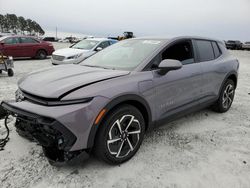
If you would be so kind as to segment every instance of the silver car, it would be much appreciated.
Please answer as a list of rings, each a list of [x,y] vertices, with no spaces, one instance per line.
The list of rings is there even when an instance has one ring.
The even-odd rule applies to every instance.
[[[51,164],[63,163],[78,158],[83,159],[93,152],[101,159],[112,164],[117,164],[127,161],[136,154],[142,142],[145,132],[158,125],[203,108],[210,107],[220,113],[228,111],[232,104],[237,83],[239,61],[230,55],[222,42],[217,40],[197,37],[179,37],[170,39],[158,38],[141,38],[124,40],[90,57],[80,64],[60,66],[30,74],[19,80],[16,95],[16,101],[2,102],[2,106],[10,113],[16,116],[16,127],[19,134],[34,139],[39,142]]]
[[[53,65],[67,64],[78,63],[107,47],[117,42],[118,41],[110,39],[104,38],[88,38],[90,39],[85,39],[78,42],[74,44],[68,48],[60,49],[53,52],[52,55],[51,60]]]
[[[242,45],[242,49],[245,50],[250,50],[250,42],[246,42]]]

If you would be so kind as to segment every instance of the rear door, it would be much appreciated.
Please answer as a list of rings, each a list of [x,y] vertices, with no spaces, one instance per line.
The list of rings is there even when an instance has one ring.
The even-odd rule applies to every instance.
[[[217,97],[221,83],[221,76],[220,72],[224,70],[220,68],[219,68],[222,64],[223,60],[224,59],[220,58],[222,54],[217,42],[213,41],[205,40],[195,40],[195,44],[197,52],[198,57],[198,61],[201,66],[202,72],[202,78],[203,82],[202,87],[202,95],[201,102],[204,102],[215,99]]]
[[[10,56],[17,57],[21,57],[22,51],[22,49],[19,42],[18,37],[9,37],[3,40],[4,44],[1,50],[5,55]]]
[[[37,51],[40,44],[40,42],[32,38],[28,37],[21,37],[19,38],[20,40],[20,45],[22,48],[22,57],[35,57]]]
[[[169,47],[158,56],[154,61],[153,66],[156,70],[152,70],[153,78],[153,82],[155,89],[155,107],[157,114],[158,119],[163,119],[167,117],[183,110],[188,109],[195,105],[198,105],[198,101],[201,96],[201,89],[202,81],[201,69],[200,64],[196,63],[194,51],[193,44],[191,40],[184,40],[174,44]],[[157,67],[162,59],[175,59],[180,61],[184,65],[181,69],[168,72],[166,75],[159,75],[158,72]]]

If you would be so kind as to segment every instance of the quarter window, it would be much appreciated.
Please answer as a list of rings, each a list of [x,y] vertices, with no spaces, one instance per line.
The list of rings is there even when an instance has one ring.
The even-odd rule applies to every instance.
[[[196,40],[197,48],[199,56],[199,60],[202,62],[205,61],[209,61],[214,59],[214,54],[212,45],[210,41],[200,40]]]
[[[221,52],[216,42],[212,42],[213,50],[214,50],[214,54],[215,58],[218,58],[221,54]]]

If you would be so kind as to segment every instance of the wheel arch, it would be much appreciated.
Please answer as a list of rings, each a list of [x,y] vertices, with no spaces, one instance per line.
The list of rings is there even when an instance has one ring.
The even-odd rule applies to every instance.
[[[228,75],[226,80],[230,79],[234,82],[235,86],[236,89],[237,85],[237,78],[236,74],[232,73],[233,74]]]
[[[219,92],[220,90],[219,95],[221,93],[223,86],[228,79],[230,79],[234,81],[235,85],[235,90],[237,86],[238,77],[236,76],[238,75],[236,71],[232,71],[228,73],[225,77],[220,87],[220,88]]]
[[[93,124],[89,135],[88,142],[87,144],[88,148],[92,148],[94,145],[96,135],[98,131],[103,120],[108,115],[110,111],[121,105],[126,104],[128,104],[136,107],[142,114],[145,120],[146,130],[148,130],[152,125],[152,115],[150,107],[146,100],[139,96],[134,94],[130,94],[126,95],[120,96],[114,99],[106,105],[103,109],[106,109],[105,115],[101,118],[98,124]]]

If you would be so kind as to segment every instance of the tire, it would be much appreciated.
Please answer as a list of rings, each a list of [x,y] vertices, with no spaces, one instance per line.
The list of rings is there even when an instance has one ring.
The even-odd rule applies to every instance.
[[[221,113],[227,112],[230,108],[233,102],[235,91],[235,83],[230,79],[228,79],[223,86],[218,100],[217,101],[214,105],[213,108],[214,111]]]
[[[96,136],[94,151],[95,155],[100,159],[110,164],[120,164],[128,160],[134,156],[140,147],[141,143],[142,143],[145,132],[145,122],[143,117],[140,111],[135,107],[131,105],[123,105],[116,108],[109,113],[104,119],[100,125],[100,127]]]
[[[36,58],[42,60],[42,59],[46,59],[47,58],[47,54],[45,50],[39,50],[36,54]]]
[[[8,71],[8,76],[10,77],[14,76],[14,71],[12,69],[8,69],[7,73]]]

